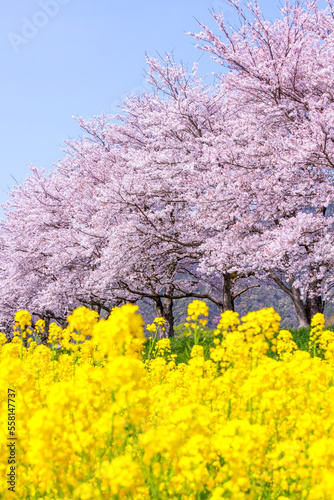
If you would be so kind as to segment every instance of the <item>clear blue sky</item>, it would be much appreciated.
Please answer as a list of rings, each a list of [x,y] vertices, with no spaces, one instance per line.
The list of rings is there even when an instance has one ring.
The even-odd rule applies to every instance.
[[[28,167],[30,163],[48,170],[62,157],[61,147],[64,139],[77,137],[81,130],[71,116],[89,117],[100,114],[103,110],[106,114],[116,111],[116,104],[128,93],[137,92],[144,88],[145,52],[153,56],[156,50],[162,55],[173,50],[176,60],[181,60],[190,65],[203,54],[195,47],[195,41],[184,33],[188,31],[199,31],[196,19],[215,27],[209,10],[222,11],[230,22],[236,21],[233,11],[225,0],[129,0],[122,2],[114,0],[12,0],[2,4],[0,21],[1,31],[0,49],[1,61],[0,94],[1,112],[0,133],[1,140],[0,183],[0,203],[8,199],[7,190],[15,184],[12,175],[21,184],[29,173]],[[278,0],[259,0],[268,19],[273,19],[279,15]],[[200,61],[200,70],[202,74],[210,73],[218,66],[204,53]]]

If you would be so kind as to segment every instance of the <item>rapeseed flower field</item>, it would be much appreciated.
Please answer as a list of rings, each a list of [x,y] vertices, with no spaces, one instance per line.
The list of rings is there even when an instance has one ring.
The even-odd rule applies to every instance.
[[[148,342],[144,334],[144,325],[137,306],[129,304],[113,310],[108,319],[98,320],[97,313],[83,307],[75,310],[69,318],[69,326],[63,329],[55,324],[49,329],[49,341],[53,348],[37,344],[27,332],[32,319],[26,310],[16,314],[15,338],[8,344],[3,333],[0,339],[1,417],[0,452],[1,498],[36,499],[131,499],[135,500],[156,499],[226,499],[334,499],[334,333],[324,329],[324,317],[320,313],[313,317],[309,351],[299,351],[289,331],[280,330],[280,317],[272,308],[250,313],[240,320],[236,312],[224,312],[214,334],[213,348],[206,354],[199,340],[198,329],[209,312],[203,302],[195,301],[189,306],[187,324],[193,332],[193,345],[188,363],[177,363],[168,339],[158,339],[156,333],[164,327],[160,317],[148,327],[151,337]],[[15,467],[9,464],[11,448],[15,449]],[[41,319],[36,325],[36,335],[46,327]],[[11,488],[10,474],[15,474],[15,494]],[[15,401],[9,408],[9,393]]]

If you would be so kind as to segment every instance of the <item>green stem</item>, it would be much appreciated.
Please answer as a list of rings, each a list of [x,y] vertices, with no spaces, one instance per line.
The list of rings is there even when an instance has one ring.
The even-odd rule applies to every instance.
[[[196,319],[195,328],[195,345],[199,344],[198,343],[197,333],[198,327],[198,318]]]
[[[153,346],[154,347],[157,335],[157,330],[156,330],[154,338],[149,340],[150,344],[148,356],[148,359],[151,359],[151,355],[153,350]]]

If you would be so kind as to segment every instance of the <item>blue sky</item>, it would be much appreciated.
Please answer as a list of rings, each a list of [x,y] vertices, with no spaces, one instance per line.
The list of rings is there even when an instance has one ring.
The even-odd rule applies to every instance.
[[[63,139],[79,137],[81,130],[71,116],[88,117],[99,114],[103,111],[108,114],[116,111],[116,104],[122,100],[126,93],[139,92],[144,89],[145,52],[153,56],[157,50],[162,55],[173,50],[176,58],[190,65],[200,58],[200,72],[205,75],[216,69],[217,65],[205,54],[196,49],[194,40],[184,33],[188,31],[199,31],[196,19],[215,27],[209,10],[222,11],[230,22],[236,21],[233,10],[225,0],[130,0],[122,2],[114,0],[12,0],[2,4],[0,24],[1,28],[0,53],[2,64],[0,87],[1,120],[0,125],[1,148],[0,175],[0,204],[8,199],[7,191],[15,184],[13,177],[21,184],[29,173],[28,164],[49,170],[62,156]],[[274,20],[279,14],[278,0],[259,0],[267,18]]]

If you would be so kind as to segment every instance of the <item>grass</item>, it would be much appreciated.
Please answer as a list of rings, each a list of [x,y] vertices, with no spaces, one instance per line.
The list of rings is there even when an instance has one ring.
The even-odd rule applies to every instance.
[[[299,350],[302,350],[309,351],[309,340],[311,328],[309,327],[303,327],[305,328],[297,329],[287,329],[292,333],[294,342],[297,344]]]

